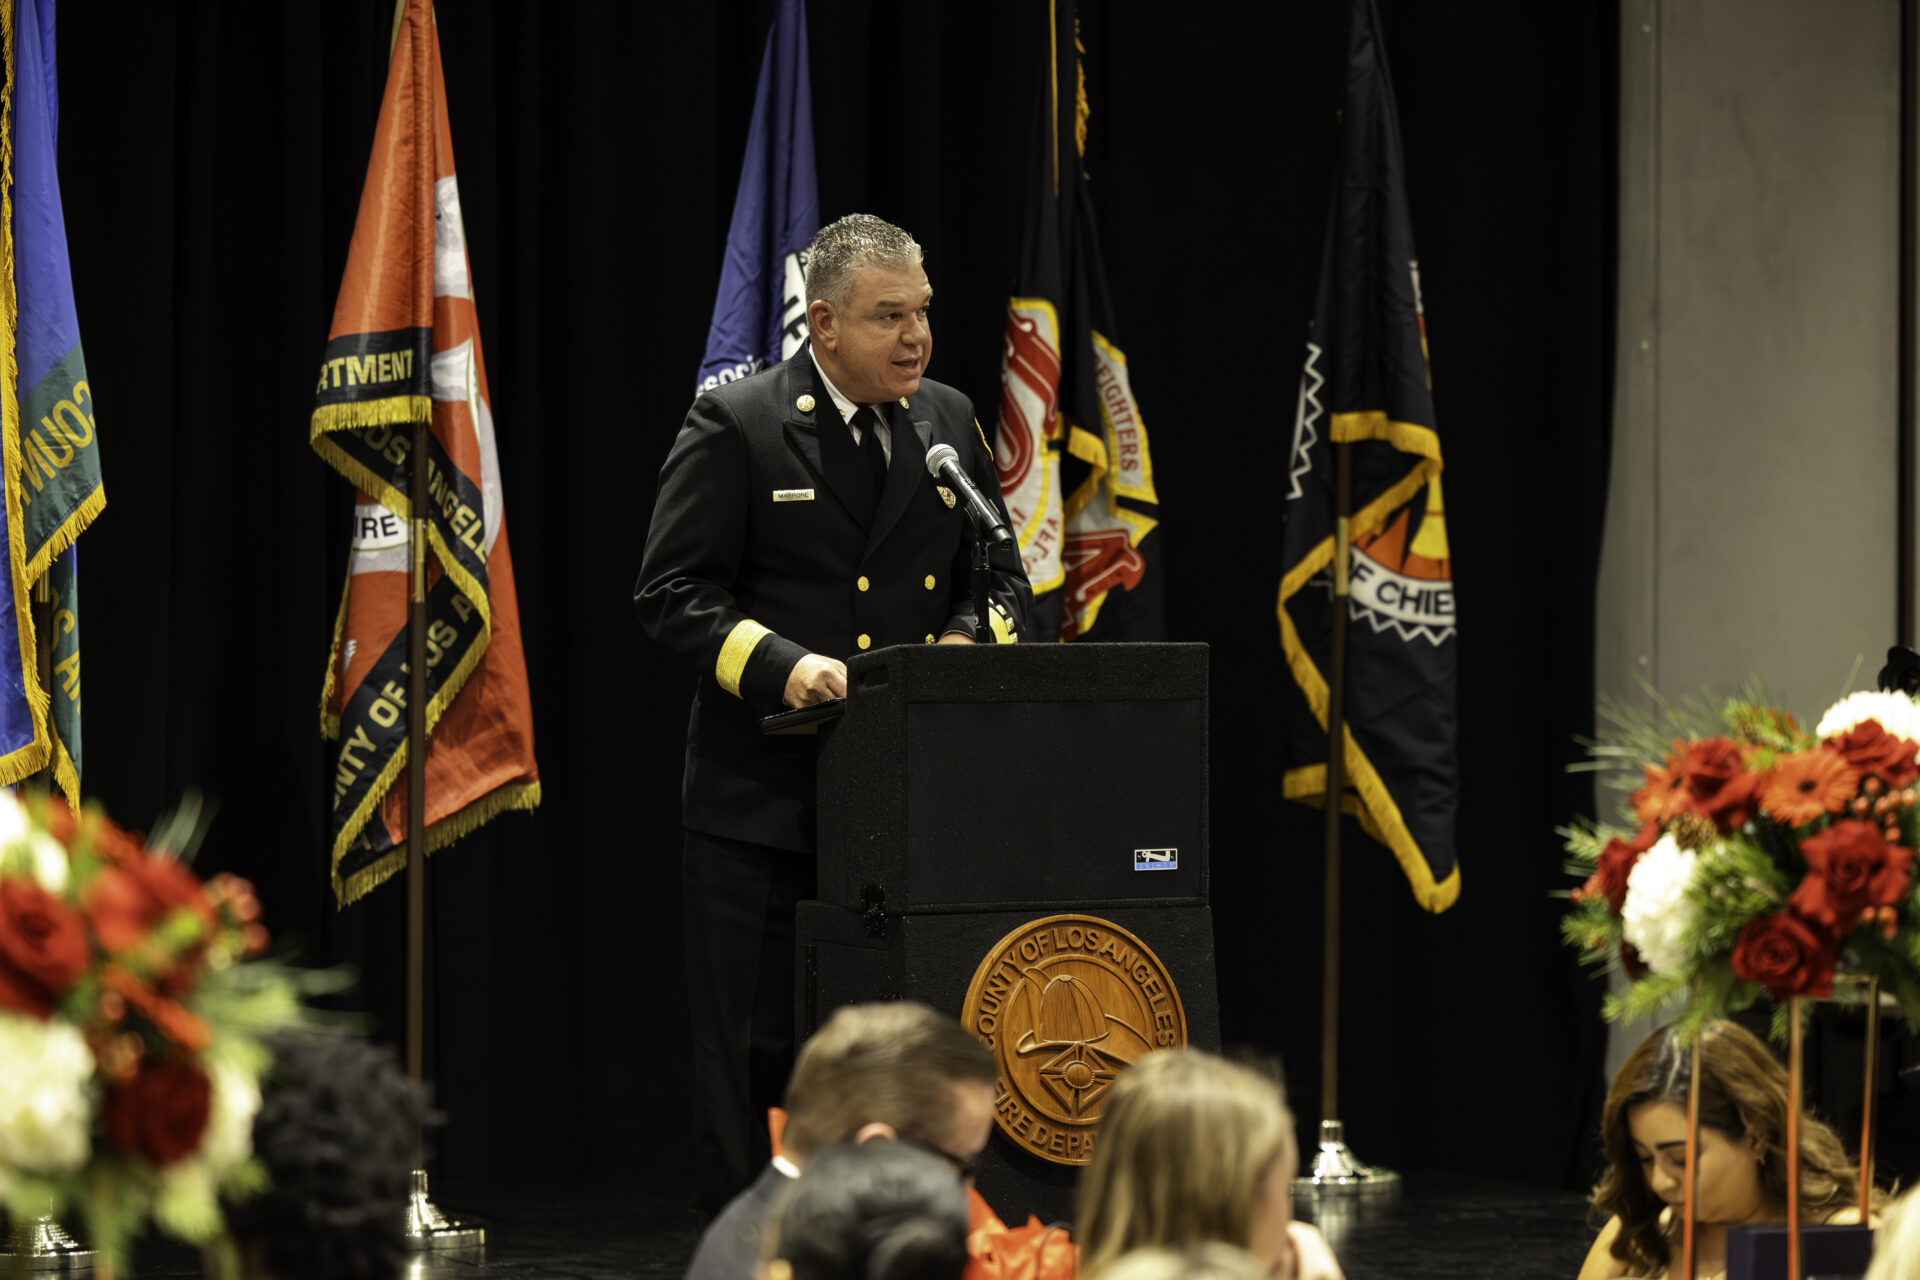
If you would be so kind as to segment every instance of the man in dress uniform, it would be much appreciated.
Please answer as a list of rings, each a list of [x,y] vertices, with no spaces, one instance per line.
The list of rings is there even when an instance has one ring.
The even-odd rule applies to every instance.
[[[822,228],[807,251],[809,344],[784,363],[698,396],[664,464],[635,601],[645,631],[698,669],[683,781],[683,890],[695,1067],[696,1207],[712,1214],[743,1188],[769,1157],[764,1114],[777,1100],[792,1060],[794,903],[814,893],[815,738],[762,735],[757,721],[766,714],[846,695],[846,657],[873,647],[1013,638],[1032,599],[1016,551],[994,552],[993,618],[977,619],[970,593],[971,537],[963,503],[926,471],[925,454],[936,444],[952,445],[975,485],[1005,513],[990,454],[966,396],[924,377],[931,349],[929,284],[920,247],[908,234],[876,217],[855,214]]]

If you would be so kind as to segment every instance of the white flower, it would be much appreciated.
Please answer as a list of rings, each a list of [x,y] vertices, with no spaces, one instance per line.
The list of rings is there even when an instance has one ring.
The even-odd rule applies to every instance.
[[[1843,733],[1869,718],[1877,720],[1884,731],[1894,736],[1920,742],[1920,705],[1901,693],[1864,691],[1846,695],[1824,713],[1815,731],[1816,738],[1824,739]]]
[[[78,1168],[89,1158],[91,1111],[85,1087],[95,1071],[94,1058],[79,1031],[70,1025],[0,1011],[0,1148],[0,1158],[15,1168],[42,1174],[58,1174]]]
[[[69,864],[66,848],[49,834],[33,826],[23,805],[9,792],[0,792],[0,865],[29,874],[47,892],[58,894],[66,888],[69,877]]]
[[[1697,858],[1696,852],[1680,849],[1671,834],[1663,835],[1637,862],[1630,872],[1622,909],[1623,939],[1633,946],[1651,972],[1668,975],[1684,971],[1687,959],[1680,939],[1694,916],[1684,894],[1693,879]]]
[[[25,807],[14,793],[8,790],[0,800],[0,847],[10,845],[24,836],[32,827]]]
[[[69,877],[69,858],[66,848],[56,838],[44,831],[34,830],[26,836],[25,844],[31,858],[34,876],[44,890],[53,894],[60,894],[65,890]]]
[[[203,1160],[216,1176],[252,1155],[251,1135],[254,1120],[263,1102],[258,1082],[253,1075],[231,1064],[209,1065],[208,1074],[212,1085],[209,1116],[196,1159]]]

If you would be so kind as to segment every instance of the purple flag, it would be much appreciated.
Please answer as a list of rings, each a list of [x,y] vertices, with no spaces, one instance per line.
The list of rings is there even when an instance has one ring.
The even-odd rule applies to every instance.
[[[745,377],[792,354],[807,337],[804,251],[820,224],[814,155],[804,0],[780,0],[766,46],[718,290],[696,391]]]

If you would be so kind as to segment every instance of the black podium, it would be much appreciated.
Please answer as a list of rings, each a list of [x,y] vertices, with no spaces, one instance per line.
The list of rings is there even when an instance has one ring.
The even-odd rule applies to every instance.
[[[903,646],[856,655],[849,663],[846,714],[820,730],[818,900],[800,903],[797,924],[796,1026],[803,1038],[841,1004],[911,998],[960,1017],[976,973],[998,944],[1012,943],[995,992],[1005,1000],[1032,977],[1027,1020],[1037,1017],[1050,973],[1049,1022],[1089,988],[1066,967],[1047,968],[1053,943],[1122,976],[1110,985],[1122,1005],[1138,958],[1139,986],[1110,1021],[1125,1032],[1120,1050],[1055,1030],[1043,1045],[1067,1045],[1047,1087],[1069,1099],[1094,1098],[1112,1074],[1183,1016],[1187,1043],[1217,1049],[1219,1036],[1208,890],[1208,648],[1200,644]],[[1012,1226],[1033,1212],[1049,1222],[1069,1217],[1082,1137],[1041,1115],[1025,1118],[1009,1084],[979,1181],[983,1194]],[[1025,928],[1032,967],[1024,965],[1012,936]],[[976,1034],[994,1023],[976,1012]],[[1042,1092],[1038,1113],[1054,1102]]]

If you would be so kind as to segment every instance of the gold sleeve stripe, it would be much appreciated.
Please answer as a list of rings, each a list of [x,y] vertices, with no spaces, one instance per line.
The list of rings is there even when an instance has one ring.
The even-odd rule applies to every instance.
[[[734,696],[740,696],[740,682],[747,662],[760,640],[770,634],[770,629],[750,619],[744,619],[730,632],[721,649],[716,666],[716,678],[721,687]]]

